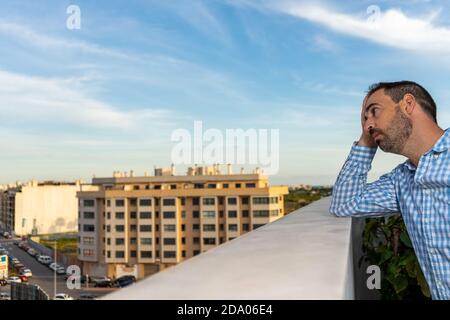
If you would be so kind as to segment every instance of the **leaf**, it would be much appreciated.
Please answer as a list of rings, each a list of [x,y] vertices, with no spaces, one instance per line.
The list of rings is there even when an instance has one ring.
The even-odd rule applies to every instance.
[[[428,284],[427,283],[423,274],[422,270],[419,268],[417,276],[417,280],[419,285],[421,289],[422,294],[427,297],[430,298],[431,296]]]
[[[406,233],[408,232],[402,232],[400,236],[400,239],[403,244],[409,248],[413,248],[412,243],[408,234]]]
[[[408,287],[408,281],[406,277],[404,276],[399,276],[395,278],[392,283],[397,294],[398,294],[404,290]]]

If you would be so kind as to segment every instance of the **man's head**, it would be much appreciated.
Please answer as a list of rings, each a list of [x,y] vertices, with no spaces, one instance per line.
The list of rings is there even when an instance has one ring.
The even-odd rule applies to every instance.
[[[363,105],[364,127],[367,128],[374,141],[378,144],[383,151],[392,153],[401,154],[407,141],[410,137],[414,126],[423,121],[432,121],[437,124],[436,115],[436,105],[432,97],[423,87],[416,83],[409,81],[401,81],[399,82],[382,82],[370,86]]]

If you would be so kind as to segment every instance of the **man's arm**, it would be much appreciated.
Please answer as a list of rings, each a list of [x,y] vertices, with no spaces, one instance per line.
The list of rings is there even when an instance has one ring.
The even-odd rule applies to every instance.
[[[381,216],[397,212],[399,212],[399,208],[395,191],[393,179],[395,173],[395,169],[391,172],[380,177],[380,179],[372,183],[367,183],[367,174],[371,168],[371,164],[376,152],[377,147],[362,145],[355,143],[338,177],[333,189],[332,199],[330,208],[330,212],[337,216]]]

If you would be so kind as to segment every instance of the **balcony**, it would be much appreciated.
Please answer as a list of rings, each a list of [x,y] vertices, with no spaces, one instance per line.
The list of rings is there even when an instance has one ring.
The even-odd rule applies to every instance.
[[[337,218],[329,214],[330,198],[325,198],[290,214],[276,221],[219,246],[130,286],[108,295],[104,299],[120,300],[139,299],[165,299],[169,300],[224,299],[247,299],[251,300],[278,299],[294,300],[301,299],[370,299],[375,296],[365,289],[364,272],[355,267],[360,252],[354,248],[360,248],[360,238],[363,220],[347,218]]]

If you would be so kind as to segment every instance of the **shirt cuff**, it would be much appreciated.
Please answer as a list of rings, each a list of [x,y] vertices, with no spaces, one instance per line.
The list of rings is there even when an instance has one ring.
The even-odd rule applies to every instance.
[[[363,162],[361,163],[367,164],[371,164],[372,161],[375,155],[378,148],[377,147],[359,146],[357,141],[355,141],[352,146],[350,154],[348,159],[354,161]]]

